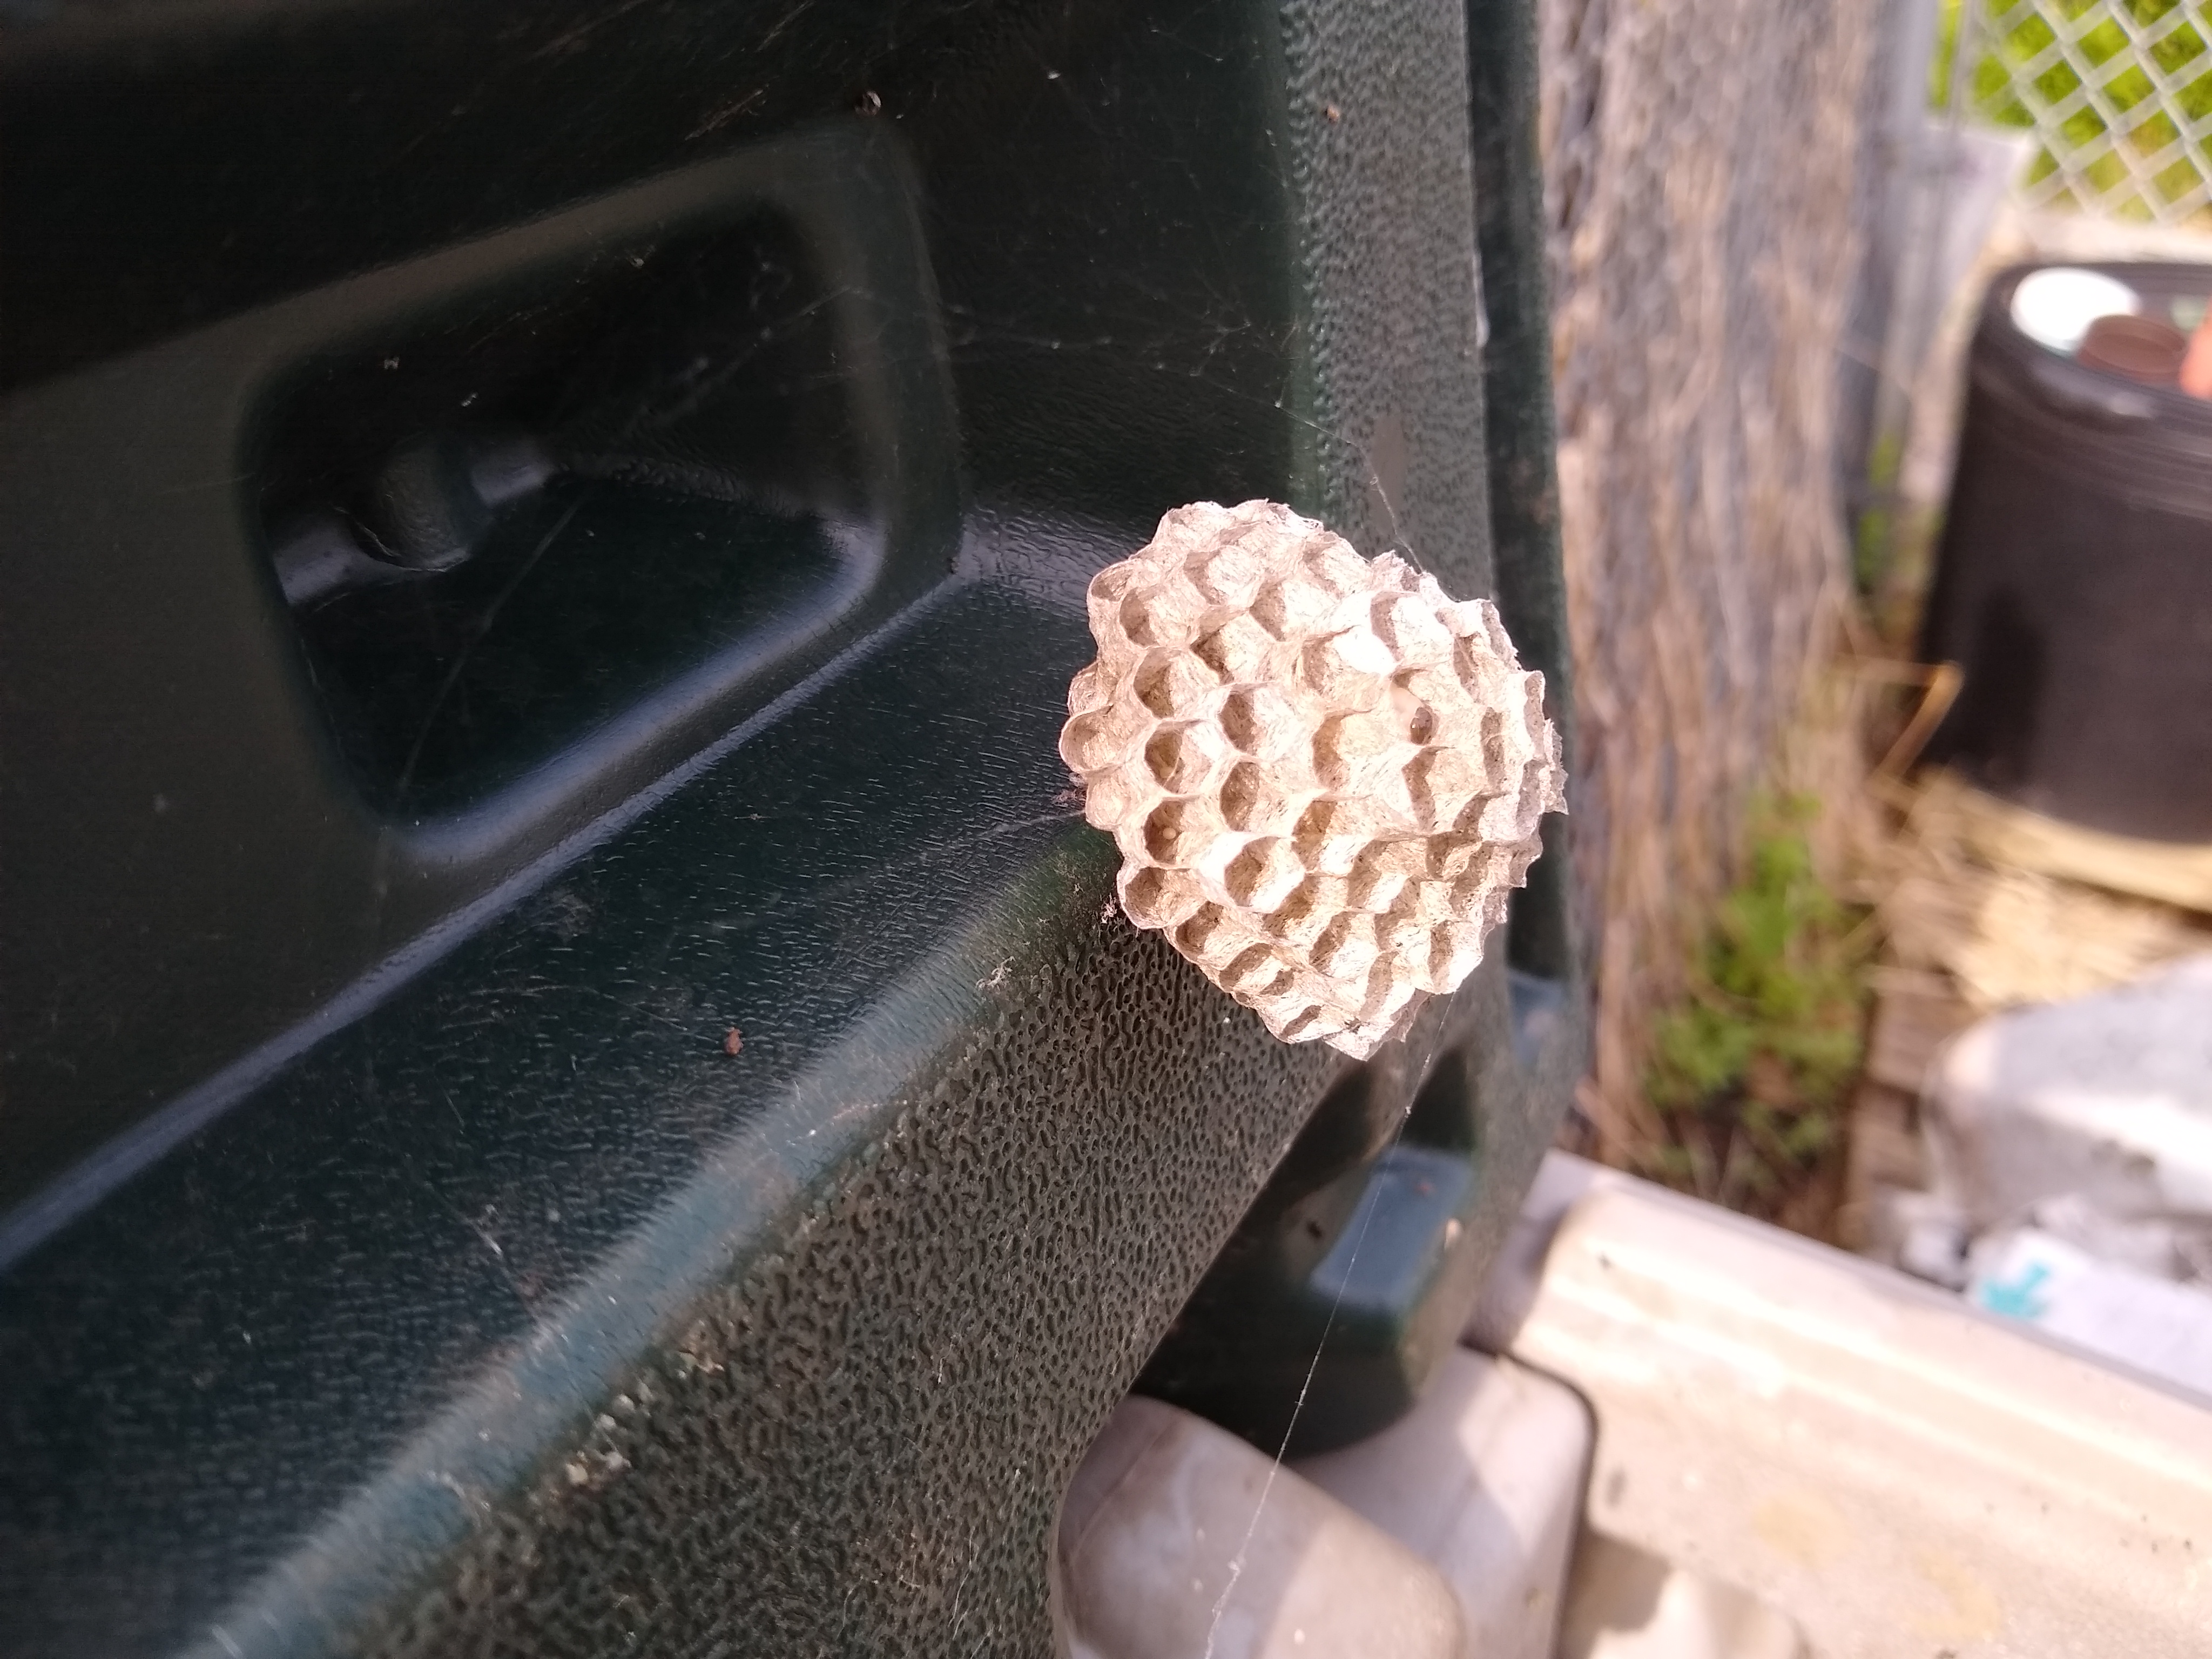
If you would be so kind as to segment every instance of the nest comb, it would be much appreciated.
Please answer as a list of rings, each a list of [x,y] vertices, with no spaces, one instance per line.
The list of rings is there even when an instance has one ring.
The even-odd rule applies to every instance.
[[[1085,787],[1086,819],[1114,836],[1122,857],[1117,886],[1123,911],[1137,927],[1159,929],[1213,981],[1288,1042],[1320,1039],[1359,1059],[1405,1030],[1428,995],[1449,994],[1472,972],[1539,850],[1540,817],[1565,807],[1559,736],[1542,712],[1542,676],[1524,671],[1490,601],[1452,602],[1433,580],[1389,553],[1369,561],[1338,535],[1276,503],[1254,501],[1230,509],[1206,501],[1168,512],[1147,547],[1100,572],[1089,585],[1088,610],[1098,658],[1073,678],[1060,752]]]

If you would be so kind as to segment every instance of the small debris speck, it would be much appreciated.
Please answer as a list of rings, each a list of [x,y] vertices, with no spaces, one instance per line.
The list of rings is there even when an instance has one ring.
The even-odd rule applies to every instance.
[[[880,113],[882,107],[882,101],[879,94],[872,90],[865,90],[856,99],[854,106],[857,112],[865,116],[872,116]]]
[[[1332,104],[1325,106],[1323,112],[1327,120],[1332,124],[1340,123],[1342,117],[1342,112],[1339,107]]]

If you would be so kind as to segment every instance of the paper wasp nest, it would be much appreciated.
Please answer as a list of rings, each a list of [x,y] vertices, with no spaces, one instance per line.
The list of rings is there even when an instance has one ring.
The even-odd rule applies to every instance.
[[[1200,502],[1167,513],[1150,545],[1094,577],[1087,598],[1098,659],[1073,678],[1060,750],[1085,787],[1087,820],[1114,835],[1123,856],[1118,886],[1123,910],[1136,926],[1165,930],[1178,950],[1288,1042],[1320,1038],[1361,1059],[1406,1029],[1427,994],[1454,991],[1481,959],[1483,942],[1537,854],[1540,816],[1565,807],[1558,735],[1542,713],[1542,676],[1522,671],[1492,603],[1450,601],[1434,580],[1390,554],[1367,561],[1340,537],[1275,503],[1254,501],[1233,508]]]

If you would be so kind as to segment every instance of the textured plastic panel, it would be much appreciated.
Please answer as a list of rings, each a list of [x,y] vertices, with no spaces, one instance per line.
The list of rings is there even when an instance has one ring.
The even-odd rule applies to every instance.
[[[331,6],[307,13],[52,6],[0,44],[11,186],[0,198],[9,342],[0,816],[9,1110],[42,1178],[0,1224],[0,1654],[1048,1652],[1050,1528],[1068,1474],[1346,1064],[1277,1042],[1159,941],[1106,918],[1112,848],[1081,823],[1054,746],[1069,678],[1088,657],[1082,586],[1179,501],[1268,496],[1419,559],[1458,596],[1491,591],[1464,27],[1450,4],[1291,8],[1184,0],[1096,7]],[[895,568],[929,578],[816,640],[771,694],[635,762],[559,829],[410,884],[336,758],[292,769],[319,719],[256,512],[266,478],[191,391],[257,319],[359,302],[357,344],[376,342],[398,276],[581,211],[621,217],[687,167],[752,156],[818,123],[866,125],[908,181],[957,422],[957,517],[915,519]],[[1432,1054],[1448,1054],[1480,1145],[1436,1278],[1470,1294],[1563,1104],[1571,1032],[1541,1042],[1494,964],[1437,1010],[1435,1041],[1374,1075],[1362,1123],[1401,1115]],[[1322,1159],[1340,1182],[1378,1149],[1359,1137]],[[520,304],[489,270],[469,306]]]

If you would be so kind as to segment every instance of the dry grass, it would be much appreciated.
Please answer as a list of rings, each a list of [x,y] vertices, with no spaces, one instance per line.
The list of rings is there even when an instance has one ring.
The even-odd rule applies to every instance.
[[[1779,8],[1765,0],[1685,0],[1668,7],[1546,0],[1542,125],[1551,215],[1563,541],[1577,679],[1575,858],[1598,998],[1593,1073],[1582,1100],[1598,1140],[1617,1158],[1662,1130],[1642,1087],[1656,1019],[1688,990],[1709,921],[1741,873],[1753,800],[1763,788],[1826,790],[1827,771],[1849,769],[1826,733],[1852,726],[1832,704],[1860,694],[1825,668],[1847,644],[1847,555],[1833,484],[1835,371],[1857,258],[1853,215],[1860,88],[1881,12],[1871,0]],[[1846,831],[1822,821],[1809,830],[1822,861]]]
[[[1796,808],[1751,819],[1751,876],[1711,911],[1703,933],[1686,951],[1682,993],[1672,1005],[1645,1006],[1639,1069],[1626,1097],[1585,1085],[1581,1103],[1590,1128],[1580,1149],[1712,1200],[1824,1237],[1832,1236],[1861,1079],[1909,1102],[1933,1053],[1961,1023],[2005,1006],[2074,997],[2127,981],[2176,958],[2212,948],[2212,913],[2117,888],[2188,891],[2200,908],[2209,861],[2200,852],[2127,843],[2045,820],[1980,794],[1940,769],[1907,775],[1958,684],[1958,671],[1887,659],[1847,619],[1826,661],[1810,678],[1774,769],[1778,796]],[[2094,866],[2100,885],[2069,877]]]
[[[2212,919],[2175,906],[2013,863],[1992,847],[1991,822],[2006,810],[1940,771],[1889,799],[1899,810],[1895,830],[1880,845],[1865,873],[1886,935],[1890,959],[1901,968],[1940,975],[1965,1006],[1977,1012],[2077,996],[2132,980],[2160,964],[2212,947]]]
[[[1881,798],[1893,759],[1877,765],[1869,757],[1919,740],[1921,724],[1895,719],[1898,684],[1917,672],[1853,652],[1848,614],[1838,609],[1827,643],[1795,698],[1799,717],[1783,735],[1765,788],[1747,814],[1740,879],[1710,907],[1683,945],[1678,994],[1672,1001],[1644,1000],[1635,1030],[1601,1001],[1599,1016],[1631,1049],[1625,1086],[1608,1091],[1591,1079],[1580,1100],[1589,1128],[1582,1149],[1697,1195],[1813,1233],[1825,1234],[1841,1193],[1848,1101],[1860,1072],[1879,922],[1862,902],[1887,830]]]
[[[1755,971],[1729,956],[1756,860],[1759,801],[1810,798],[1820,809],[1794,826],[1820,890],[1873,912],[1851,945],[1872,988],[1910,984],[1925,999],[1982,1007],[2106,981],[2205,937],[2188,917],[1994,855],[1953,823],[1942,794],[1905,776],[1945,698],[1946,684],[1871,638],[1853,596],[1833,472],[1836,374],[1857,260],[1855,187],[1864,77],[1884,10],[1871,0],[1781,7],[1767,0],[1678,0],[1668,5],[1542,0],[1543,139],[1550,209],[1563,546],[1577,681],[1572,843],[1596,1003],[1592,1073],[1579,1093],[1584,1149],[1627,1166],[1673,1170],[1719,1195],[1734,1194],[1731,1103],[1767,1108],[1803,1086],[1739,1074],[1691,1109],[1653,1069],[1671,1022],[1698,1006],[1752,1017],[1759,999],[1716,982]],[[1814,1158],[1802,1190],[1761,1201],[1777,1218],[1814,1231],[1835,1162]],[[1893,625],[1906,620],[1917,598],[1901,578],[1880,607]],[[1951,368],[1931,362],[1933,380],[1954,380],[1965,313],[1952,323]]]
[[[1595,1064],[1577,1102],[1592,1130],[1587,1150],[1620,1166],[1662,1172],[1674,1167],[1681,1127],[1654,1097],[1652,1069],[1670,1022],[1680,1022],[1683,1010],[1714,998],[1714,951],[1727,949],[1729,908],[1756,902],[1758,869],[1743,886],[1732,879],[1778,842],[1802,847],[1812,890],[1859,896],[1871,854],[1883,841],[1883,811],[1870,789],[1869,733],[1895,673],[1887,663],[1872,665],[1849,649],[1853,630],[1841,597],[1831,596],[1821,639],[1790,699],[1797,711],[1766,770],[1752,781],[1734,844],[1701,848],[1707,867],[1697,887],[1667,879],[1663,855],[1680,856],[1680,827],[1660,818],[1606,866],[1610,878],[1604,897],[1607,951],[1601,956]]]

